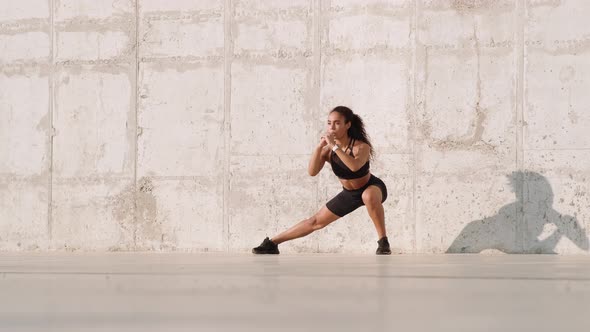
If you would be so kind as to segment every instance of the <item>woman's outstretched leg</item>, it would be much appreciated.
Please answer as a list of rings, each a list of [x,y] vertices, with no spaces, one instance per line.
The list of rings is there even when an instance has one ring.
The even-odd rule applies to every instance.
[[[329,224],[340,218],[324,206],[316,214],[309,218],[301,221],[285,231],[272,238],[273,239],[266,238],[259,247],[253,248],[252,252],[256,254],[278,254],[279,252],[277,246],[281,243],[298,238],[303,237],[315,231],[323,228]]]
[[[329,224],[340,218],[332,212],[324,205],[315,215],[298,223],[287,230],[272,238],[272,242],[279,244],[283,242],[302,237],[307,235],[315,231],[323,228]]]

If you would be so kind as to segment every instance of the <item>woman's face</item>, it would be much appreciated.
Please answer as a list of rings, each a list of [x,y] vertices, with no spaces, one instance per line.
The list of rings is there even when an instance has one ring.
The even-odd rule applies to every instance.
[[[346,123],[345,117],[338,112],[331,112],[328,117],[326,131],[329,135],[333,135],[335,139],[340,139],[346,137],[348,129],[349,129],[351,124],[350,122]]]

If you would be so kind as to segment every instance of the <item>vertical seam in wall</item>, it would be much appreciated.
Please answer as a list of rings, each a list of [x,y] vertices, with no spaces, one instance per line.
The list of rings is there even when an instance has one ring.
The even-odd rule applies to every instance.
[[[231,136],[231,68],[233,57],[232,24],[233,13],[231,0],[225,0],[224,5],[224,95],[224,124],[224,150],[223,193],[223,228],[222,232],[224,236],[226,252],[230,250],[230,228],[229,205],[230,183],[231,179],[230,168],[230,162],[231,152],[230,148]]]
[[[314,117],[313,122],[314,135],[316,135],[321,129],[318,121],[321,110],[321,32],[322,34],[321,25],[321,0],[314,0],[313,7],[313,20],[312,24],[313,28],[313,57],[313,79],[314,99],[315,109],[312,113]],[[319,205],[320,183],[319,178],[316,178],[315,202]],[[316,248],[317,253],[320,250],[318,241]]]
[[[515,57],[517,68],[516,91],[516,166],[518,171],[523,171],[524,139],[523,135],[524,113],[524,35],[525,5],[525,0],[516,0],[517,7],[516,16],[516,26],[517,36]],[[526,225],[523,224],[524,220],[523,210],[516,210],[516,234],[521,235],[515,240],[519,242],[516,247],[524,250]],[[519,200],[523,203],[524,189],[524,179],[522,177],[520,189],[516,194],[519,195]]]
[[[413,94],[413,101],[412,99],[413,106],[412,111],[415,113],[411,115],[412,122],[411,126],[412,136],[411,134],[412,140],[411,144],[412,148],[411,173],[412,181],[412,214],[414,227],[413,228],[413,235],[414,239],[413,244],[413,251],[415,254],[418,250],[418,239],[417,232],[418,228],[417,211],[416,207],[417,203],[416,189],[417,185],[417,167],[416,163],[417,159],[416,140],[416,123],[417,119],[416,114],[418,112],[417,103],[417,61],[418,33],[417,29],[418,11],[418,0],[414,0],[413,23],[411,27],[414,31],[412,53]]]
[[[135,107],[134,144],[134,153],[133,190],[133,225],[135,225],[133,232],[133,246],[135,250],[137,247],[137,227],[138,207],[137,176],[138,154],[138,144],[139,136],[138,138],[139,126],[138,120],[139,104],[139,67],[140,63],[139,54],[139,25],[140,21],[139,12],[139,0],[135,0],[135,5],[135,80],[135,102],[134,109]]]
[[[50,45],[49,83],[49,150],[48,195],[48,217],[47,221],[48,241],[47,245],[49,250],[51,246],[53,233],[52,230],[53,223],[52,212],[52,203],[53,197],[52,193],[53,189],[53,138],[55,133],[53,117],[54,109],[54,63],[54,40],[55,42],[54,33],[54,0],[49,0],[49,23]]]

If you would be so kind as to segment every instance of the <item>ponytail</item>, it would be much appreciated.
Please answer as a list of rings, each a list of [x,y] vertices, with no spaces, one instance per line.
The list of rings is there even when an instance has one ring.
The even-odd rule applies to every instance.
[[[345,106],[337,106],[329,113],[336,112],[344,116],[346,123],[350,122],[351,125],[347,132],[349,137],[356,140],[361,141],[365,143],[369,146],[370,150],[370,156],[372,160],[374,154],[374,150],[369,137],[365,129],[364,123],[360,116],[356,114],[349,108]]]

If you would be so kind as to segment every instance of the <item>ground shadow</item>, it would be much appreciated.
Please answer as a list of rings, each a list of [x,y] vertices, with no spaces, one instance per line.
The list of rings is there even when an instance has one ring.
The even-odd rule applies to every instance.
[[[589,240],[585,231],[580,225],[575,217],[564,215],[553,209],[553,190],[545,177],[535,172],[523,172],[519,171],[508,175],[511,187],[516,196],[516,202],[504,206],[493,216],[470,222],[461,232],[446,251],[448,253],[479,253],[487,249],[494,249],[505,253],[522,254],[530,253],[545,254],[554,254],[557,243],[564,236],[575,244],[579,248],[587,251],[589,247]]]

